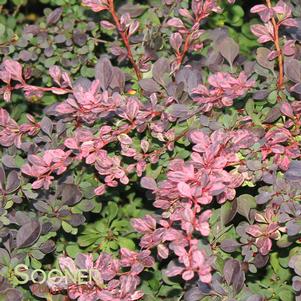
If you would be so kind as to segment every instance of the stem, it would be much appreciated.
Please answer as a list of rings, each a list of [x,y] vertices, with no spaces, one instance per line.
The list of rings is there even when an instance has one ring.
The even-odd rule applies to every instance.
[[[22,5],[23,4],[18,4],[20,5],[17,5],[15,10],[14,11],[12,15],[14,17],[18,14]]]
[[[190,47],[191,42],[190,39],[192,32],[191,30],[187,35],[185,39],[185,40],[182,53],[181,52],[178,56],[177,54],[177,62],[179,66],[182,62]],[[205,3],[201,12],[198,17],[197,17],[193,26],[193,28],[198,28],[200,24],[201,21],[209,15],[209,14],[205,8],[206,7],[206,3]]]
[[[115,10],[114,4],[114,0],[109,0],[109,9],[108,9],[112,16],[118,31],[121,36],[125,46],[127,50],[128,55],[128,59],[129,59],[135,71],[138,80],[142,80],[142,76],[138,66],[135,61],[132,53],[130,45],[129,40],[128,34],[122,29],[119,18]]]
[[[278,61],[279,73],[279,77],[277,83],[278,94],[283,88],[284,86],[283,80],[284,82],[284,76],[283,60],[282,51],[280,46],[279,37],[279,26],[276,21],[274,17],[271,18],[273,19],[271,19],[274,30],[274,41],[275,47],[277,51],[278,55]],[[271,9],[272,7],[271,2],[270,0],[266,0],[266,2],[267,6]]]
[[[190,39],[191,33],[188,33],[186,37],[182,53],[181,52],[177,58],[177,62],[179,66],[182,62],[185,56],[189,49],[190,45]]]

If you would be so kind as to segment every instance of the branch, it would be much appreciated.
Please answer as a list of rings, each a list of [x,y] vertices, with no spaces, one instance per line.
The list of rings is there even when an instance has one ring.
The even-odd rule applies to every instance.
[[[278,61],[279,73],[279,77],[277,83],[278,94],[283,88],[284,86],[284,77],[283,58],[282,51],[280,46],[279,37],[279,26],[276,21],[274,17],[271,18],[273,19],[271,19],[274,31],[274,41],[275,47],[277,51],[278,55]],[[267,6],[271,9],[272,7],[271,2],[270,0],[266,0],[266,2]]]
[[[129,59],[135,71],[138,80],[140,80],[142,79],[142,75],[139,68],[134,59],[131,49],[130,45],[129,40],[128,34],[122,29],[119,18],[116,12],[114,4],[114,0],[109,0],[108,3],[109,3],[109,7],[108,9],[112,16],[118,31],[122,39],[127,50],[128,55],[128,59]]]
[[[200,23],[201,21],[207,17],[210,13],[206,9],[207,5],[207,1],[204,3],[201,11],[197,17],[192,28],[188,33],[185,39],[185,40],[182,53],[177,54],[177,62],[178,66],[181,65],[181,64],[189,49],[191,44],[191,40],[190,39],[193,32],[194,31],[197,29],[199,29]]]

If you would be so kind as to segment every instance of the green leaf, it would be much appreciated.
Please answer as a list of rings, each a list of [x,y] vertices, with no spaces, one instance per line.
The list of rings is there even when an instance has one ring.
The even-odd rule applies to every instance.
[[[118,206],[117,204],[113,202],[109,202],[109,203],[106,209],[107,209],[107,210],[109,221],[110,222],[115,219],[118,213]]]
[[[278,103],[277,102],[277,91],[274,91],[269,94],[267,99],[269,103],[274,104]]]
[[[78,242],[81,247],[86,247],[91,245],[95,243],[100,237],[99,235],[95,234],[91,234],[89,235],[83,235],[78,238]]]
[[[0,25],[0,36],[3,36],[5,32],[5,24],[4,26],[1,22]]]
[[[41,262],[36,259],[33,257],[31,257],[31,266],[35,269],[40,269],[42,266]]]
[[[121,248],[126,248],[130,250],[135,250],[135,244],[131,239],[124,237],[120,236],[119,238],[118,236],[118,243]]]
[[[245,109],[248,115],[252,117],[254,114],[254,107],[255,109],[254,105],[254,101],[252,100],[248,100],[246,104]]]
[[[62,221],[62,227],[65,232],[70,233],[72,232],[73,228],[70,224],[64,221]]]
[[[293,291],[289,288],[284,288],[282,287],[279,292],[280,293],[278,293],[281,300],[282,301],[291,301],[295,300],[294,297]]]
[[[75,258],[77,254],[78,254],[82,251],[81,250],[78,245],[69,245],[66,247],[66,251],[68,255],[69,256],[73,258]]]
[[[283,282],[287,280],[291,277],[290,271],[289,270],[284,268],[280,266],[279,262],[278,253],[275,252],[271,254],[270,258],[270,262],[273,269],[276,275],[280,278],[281,282]]]
[[[12,2],[16,5],[22,5],[26,4],[26,0],[12,0]]]

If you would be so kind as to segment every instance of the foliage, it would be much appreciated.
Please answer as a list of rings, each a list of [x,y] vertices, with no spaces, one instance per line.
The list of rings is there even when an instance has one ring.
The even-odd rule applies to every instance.
[[[62,0],[41,0],[39,5],[46,5],[43,16],[24,14],[26,7],[33,8],[26,1],[0,2],[1,8],[7,14],[0,17],[0,51],[2,60],[0,67],[0,146],[1,161],[0,168],[0,300],[91,300],[114,301],[153,300],[222,301],[301,300],[301,276],[300,257],[301,219],[300,102],[301,88],[300,1],[263,1],[251,7],[240,1],[160,1],[152,0],[143,2],[103,0],[66,1]],[[53,270],[74,275],[83,269],[94,270],[88,284],[67,281],[56,283],[58,276],[42,281],[42,271],[52,275]],[[21,263],[33,278],[23,282],[16,270]]]

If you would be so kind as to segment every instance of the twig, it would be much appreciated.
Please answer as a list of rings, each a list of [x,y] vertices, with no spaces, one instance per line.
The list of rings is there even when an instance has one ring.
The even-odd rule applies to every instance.
[[[274,17],[271,18],[273,19],[271,19],[274,31],[274,42],[276,50],[278,54],[278,61],[279,73],[279,77],[277,83],[278,94],[283,89],[284,85],[283,80],[284,76],[283,61],[282,51],[280,46],[279,37],[279,23],[278,25]],[[270,0],[266,0],[266,2],[267,6],[271,9],[272,7],[271,2]]]
[[[108,1],[109,5],[109,9],[108,9],[112,16],[118,31],[121,36],[125,46],[127,50],[128,55],[128,59],[129,59],[135,71],[135,72],[138,79],[139,80],[143,79],[139,68],[134,59],[131,49],[130,45],[129,40],[128,34],[122,29],[119,18],[116,12],[114,4],[114,0],[110,0]]]
[[[185,39],[185,40],[182,53],[179,53],[177,56],[177,64],[179,65],[181,64],[189,49],[191,44],[191,40],[190,39],[193,31],[189,31],[187,35]],[[206,2],[203,6],[202,10],[198,17],[197,17],[193,26],[193,28],[199,28],[200,24],[201,21],[209,15],[205,8],[204,7],[206,6]]]

